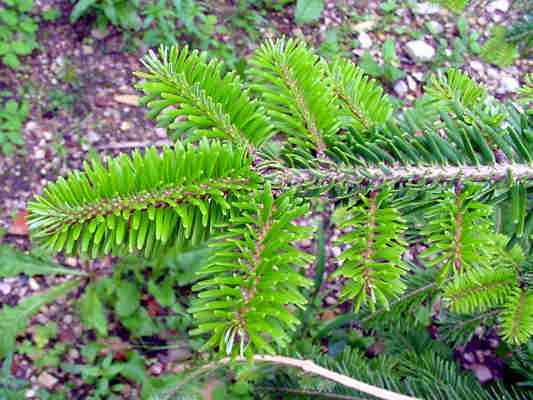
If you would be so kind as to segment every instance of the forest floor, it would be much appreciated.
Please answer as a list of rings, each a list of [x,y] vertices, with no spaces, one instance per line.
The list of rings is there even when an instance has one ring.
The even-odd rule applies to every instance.
[[[136,80],[132,72],[142,69],[139,59],[147,50],[141,46],[134,49],[128,48],[121,33],[111,28],[106,34],[96,30],[88,19],[71,24],[68,17],[72,6],[67,0],[40,0],[37,5],[42,11],[53,6],[61,10],[62,14],[56,21],[41,24],[38,35],[40,49],[24,59],[24,65],[20,70],[14,71],[0,64],[0,90],[9,90],[30,101],[31,113],[23,128],[24,145],[10,156],[0,156],[0,228],[4,230],[1,240],[26,251],[30,246],[25,218],[26,203],[48,183],[70,170],[80,168],[83,161],[93,154],[114,154],[166,140],[166,133],[146,117],[143,108],[138,107],[139,94],[133,87]],[[368,51],[379,63],[383,63],[382,45],[388,38],[393,39],[397,57],[397,68],[406,74],[394,82],[381,78],[390,95],[408,103],[419,95],[429,74],[442,67],[455,65],[466,71],[477,81],[485,85],[490,93],[501,99],[509,98],[522,82],[526,74],[533,70],[533,60],[517,58],[511,66],[500,68],[486,63],[477,55],[469,53],[454,54],[453,44],[461,35],[457,15],[426,2],[410,8],[399,1],[394,10],[384,10],[380,1],[329,1],[319,22],[303,27],[297,26],[293,21],[292,8],[268,16],[268,23],[275,27],[274,32],[294,36],[304,37],[326,54],[337,53],[346,54],[356,60]],[[34,365],[30,357],[18,354],[15,358],[12,370],[15,376],[31,380],[33,388],[27,392],[27,398],[36,398],[37,388],[56,389],[69,381],[69,398],[85,398],[92,388],[81,380],[55,368],[40,369]],[[33,320],[35,324],[58,323],[59,340],[70,344],[65,359],[71,362],[81,362],[80,348],[88,337],[72,308],[75,294],[67,299],[44,308]],[[487,40],[492,26],[499,24],[509,25],[519,17],[508,0],[498,0],[491,2],[476,2],[464,13],[468,34],[477,31],[479,44]],[[29,278],[0,279],[0,304],[16,305],[23,297],[40,291],[61,279],[37,277]],[[150,374],[157,375],[180,368],[180,363],[190,354],[186,348],[179,351],[164,351],[150,355]],[[407,42],[422,40],[435,51],[429,62],[418,62],[410,52]],[[57,260],[67,266],[88,268],[88,262],[73,258],[61,258]],[[109,258],[90,264],[99,268],[107,268],[112,264]],[[136,387],[124,390],[124,398],[133,398]],[[236,30],[233,34],[246,43],[245,32]],[[35,328],[30,327],[23,339],[32,337]],[[251,41],[242,54],[246,54],[255,46]],[[270,29],[260,33],[266,36],[273,35]],[[231,41],[235,37],[228,35],[220,40]],[[449,44],[443,49],[441,39]],[[429,32],[429,25],[436,33]]]

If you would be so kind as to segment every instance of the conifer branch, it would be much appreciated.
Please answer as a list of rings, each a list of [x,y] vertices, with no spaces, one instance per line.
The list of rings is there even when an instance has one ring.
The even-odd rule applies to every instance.
[[[533,180],[533,165],[529,164],[509,163],[500,164],[473,166],[466,165],[462,166],[444,165],[415,165],[409,166],[399,165],[363,166],[355,168],[287,169],[270,171],[270,177],[273,183],[285,187],[291,187],[295,185],[323,186],[336,185],[349,185],[367,187],[374,187],[383,184],[428,183],[479,182],[500,182],[511,176],[517,180]]]
[[[316,375],[344,386],[370,395],[376,398],[384,400],[416,400],[415,397],[408,396],[394,392],[372,385],[367,384],[342,374],[329,370],[318,365],[310,360],[303,360],[282,356],[258,355],[254,355],[251,360],[257,363],[266,363],[279,366],[295,368],[309,374]],[[164,400],[170,398],[185,384],[195,379],[200,376],[225,365],[230,365],[234,363],[243,363],[250,362],[249,358],[239,356],[232,358],[228,357],[212,362],[201,367],[193,372],[177,387],[163,395]]]

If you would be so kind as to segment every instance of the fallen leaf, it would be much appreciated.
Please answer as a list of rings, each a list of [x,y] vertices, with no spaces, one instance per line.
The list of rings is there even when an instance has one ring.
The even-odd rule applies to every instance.
[[[114,96],[114,100],[119,103],[128,105],[133,106],[139,106],[140,98],[139,96],[130,94],[119,94],[121,95],[116,95]]]
[[[17,214],[13,220],[8,230],[9,234],[21,236],[27,236],[29,231],[27,221],[28,213],[24,210],[20,210]]]

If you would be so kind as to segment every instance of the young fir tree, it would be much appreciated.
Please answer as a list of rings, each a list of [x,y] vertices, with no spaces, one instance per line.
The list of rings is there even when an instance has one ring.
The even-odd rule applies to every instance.
[[[423,95],[411,108],[396,110],[381,87],[347,59],[324,60],[297,40],[266,41],[252,56],[245,81],[205,54],[185,48],[164,47],[142,59],[146,70],[137,74],[149,114],[176,142],[162,149],[150,148],[103,162],[95,161],[50,185],[29,205],[30,225],[35,240],[53,251],[91,256],[137,254],[149,258],[170,247],[185,249],[207,242],[211,249],[209,260],[200,272],[190,309],[197,327],[189,333],[205,338],[204,349],[219,353],[221,357],[281,354],[295,338],[301,312],[306,307],[313,284],[308,271],[315,257],[301,250],[297,244],[316,235],[316,228],[300,223],[319,203],[334,210],[324,217],[342,229],[340,266],[328,279],[338,279],[344,284],[338,300],[352,302],[350,320],[371,326],[376,317],[400,320],[405,310],[421,304],[437,304],[441,313],[491,321],[511,347],[528,342],[533,332],[533,300],[531,266],[533,139],[531,116],[513,103],[501,104],[461,71],[451,69],[430,79]]]

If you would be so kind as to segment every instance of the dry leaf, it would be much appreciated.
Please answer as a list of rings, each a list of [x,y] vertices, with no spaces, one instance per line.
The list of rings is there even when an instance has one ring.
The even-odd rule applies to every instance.
[[[114,100],[119,103],[128,105],[133,106],[139,106],[140,101],[140,97],[136,95],[128,94],[119,94],[121,95],[116,95],[114,96]]]
[[[17,214],[10,226],[8,232],[9,234],[23,236],[27,236],[29,231],[27,221],[28,213],[24,210],[20,210]]]

